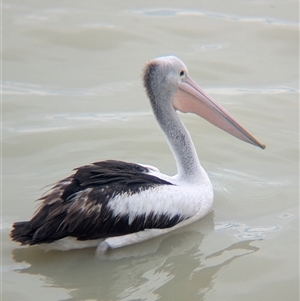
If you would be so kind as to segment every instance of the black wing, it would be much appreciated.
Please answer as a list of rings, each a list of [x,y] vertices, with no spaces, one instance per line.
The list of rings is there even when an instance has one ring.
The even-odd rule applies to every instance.
[[[117,195],[124,193],[133,194],[162,185],[174,185],[169,182],[148,174],[149,169],[141,165],[119,161],[110,160],[98,162],[78,168],[74,174],[57,183],[45,196],[41,197],[42,203],[31,220],[27,222],[17,222],[13,224],[13,229],[11,233],[12,239],[23,244],[28,244],[32,245],[42,243],[49,243],[62,238],[69,236],[75,237],[79,240],[86,240],[118,236],[136,232],[151,228],[167,228],[173,226],[184,218],[178,215],[171,217],[164,215],[155,216],[153,213],[136,216],[134,220],[129,223],[128,214],[120,216],[113,216],[113,212],[108,205],[110,199]]]

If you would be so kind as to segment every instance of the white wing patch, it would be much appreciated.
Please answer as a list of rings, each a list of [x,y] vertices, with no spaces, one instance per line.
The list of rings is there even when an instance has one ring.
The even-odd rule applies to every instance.
[[[189,218],[199,213],[208,212],[211,208],[213,200],[212,192],[208,191],[199,191],[191,187],[181,187],[169,185],[150,188],[135,194],[124,193],[116,196],[109,201],[108,205],[109,209],[113,211],[113,216],[128,216],[129,224],[138,216],[144,215],[147,216],[151,214],[158,215],[165,215],[171,217],[178,215],[184,218]]]

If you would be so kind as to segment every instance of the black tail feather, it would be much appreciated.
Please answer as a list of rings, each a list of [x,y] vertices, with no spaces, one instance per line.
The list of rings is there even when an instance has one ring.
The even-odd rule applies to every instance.
[[[29,226],[29,222],[25,222],[16,222],[13,224],[13,228],[10,234],[10,236],[14,242],[15,241],[21,243],[22,245],[26,245],[31,243],[32,236],[33,235],[29,233],[32,231],[28,231]]]

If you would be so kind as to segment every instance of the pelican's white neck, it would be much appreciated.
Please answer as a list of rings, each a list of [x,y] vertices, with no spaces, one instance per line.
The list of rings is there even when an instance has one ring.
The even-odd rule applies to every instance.
[[[159,114],[159,118],[157,115],[157,120],[166,136],[169,145],[175,158],[177,167],[178,173],[176,177],[178,180],[186,182],[192,184],[201,184],[205,183],[210,182],[207,175],[205,171],[202,167],[199,161],[198,156],[190,135],[186,128],[180,119],[178,115],[172,106],[169,111],[164,114]]]
[[[154,113],[158,122],[166,136],[167,140],[176,160],[178,174],[175,179],[196,185],[207,184],[210,182],[206,173],[200,164],[197,154],[189,133],[181,121],[173,106],[173,99],[175,94],[178,89],[178,72],[183,69],[186,68],[181,61],[173,57],[169,57],[167,58],[161,58],[148,63],[144,71],[144,85]]]

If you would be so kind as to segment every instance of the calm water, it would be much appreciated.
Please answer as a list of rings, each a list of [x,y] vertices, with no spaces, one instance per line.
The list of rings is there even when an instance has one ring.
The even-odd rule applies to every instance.
[[[174,6],[168,1],[160,1],[159,7],[151,1],[80,1],[19,1],[9,0],[2,3],[3,31],[3,88],[2,109],[3,113],[2,250],[2,298],[9,301],[36,300],[231,300],[299,300],[299,219],[298,128],[299,96],[298,1],[235,1],[185,1]],[[268,147],[264,151],[235,139],[193,115],[181,115],[191,133],[203,165],[209,173],[215,189],[215,200],[213,211],[201,221],[174,233],[148,242],[112,252],[108,258],[95,259],[93,249],[65,252],[44,252],[38,248],[21,248],[8,238],[11,222],[29,219],[37,205],[34,201],[45,191],[44,187],[69,174],[74,167],[104,159],[113,158],[154,165],[168,175],[176,172],[173,158],[153,117],[141,83],[141,74],[144,63],[151,58],[172,53],[185,62],[193,79],[223,105],[250,131]]]

